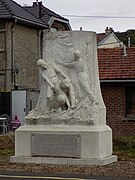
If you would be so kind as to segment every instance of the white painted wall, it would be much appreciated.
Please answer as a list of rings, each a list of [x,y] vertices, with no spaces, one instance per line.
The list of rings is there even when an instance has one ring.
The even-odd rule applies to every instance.
[[[116,38],[113,34],[109,34],[111,35],[109,36],[102,41],[101,44],[98,44],[98,48],[111,48],[120,47],[121,44]]]
[[[19,118],[22,126],[23,124],[24,126],[24,119],[26,115],[26,90],[13,90],[12,93],[12,120],[16,114]]]

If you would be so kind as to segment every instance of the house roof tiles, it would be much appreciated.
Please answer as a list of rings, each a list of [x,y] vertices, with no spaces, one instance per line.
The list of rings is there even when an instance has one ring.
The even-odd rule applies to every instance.
[[[131,79],[135,79],[135,48],[133,47],[130,47],[126,48],[126,56],[124,56],[124,48],[106,48],[98,49],[98,57],[99,71],[99,75],[101,80],[106,80]]]
[[[23,7],[12,0],[0,0],[0,19],[5,19],[9,18],[12,19],[16,19],[21,22],[27,24],[41,28],[41,27],[43,28],[47,28],[47,25],[46,27],[45,23],[35,16],[28,11],[23,8]]]
[[[102,40],[108,36],[109,35],[104,33],[101,33],[97,34],[97,44],[102,41]]]
[[[36,16],[39,17],[40,11],[41,11],[41,20],[45,22],[46,25],[48,25],[48,21],[49,21],[51,17],[54,17],[64,21],[67,21],[68,23],[69,20],[63,17],[58,14],[57,14],[44,6],[41,4],[41,9],[40,8],[40,4],[39,6],[40,2],[35,2],[34,1],[33,6],[28,6],[24,7],[24,8]]]

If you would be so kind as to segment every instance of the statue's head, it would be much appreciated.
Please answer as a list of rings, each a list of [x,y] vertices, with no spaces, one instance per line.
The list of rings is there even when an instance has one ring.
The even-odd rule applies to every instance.
[[[42,68],[47,69],[48,65],[48,64],[45,60],[41,59],[40,58],[37,62],[37,65]]]
[[[80,51],[79,50],[75,50],[74,54],[75,60],[79,59],[81,55]]]

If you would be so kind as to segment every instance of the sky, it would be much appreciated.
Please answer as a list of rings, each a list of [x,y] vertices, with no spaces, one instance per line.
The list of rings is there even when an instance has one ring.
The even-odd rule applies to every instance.
[[[101,33],[104,32],[106,27],[111,27],[113,28],[115,32],[123,32],[129,29],[135,29],[135,0],[42,0],[44,6],[45,6],[56,13],[62,16],[63,16],[69,20],[72,30],[79,30],[81,26],[83,31],[93,31],[97,33]],[[35,0],[15,0],[18,4],[23,5],[32,5],[33,1],[37,1]]]

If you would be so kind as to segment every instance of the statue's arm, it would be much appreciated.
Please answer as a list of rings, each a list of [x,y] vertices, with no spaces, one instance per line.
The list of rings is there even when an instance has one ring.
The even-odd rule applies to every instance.
[[[65,67],[74,68],[75,64],[75,62],[69,62],[67,63],[63,63],[63,64]]]
[[[67,63],[60,61],[56,60],[56,62],[68,68],[74,68],[75,64],[75,62],[67,62]]]
[[[58,73],[59,75],[65,79],[69,79],[68,78],[65,73],[64,73],[60,70]]]
[[[50,80],[47,76],[45,76],[47,75],[42,73],[41,75],[42,77],[50,87],[52,89],[54,89],[54,86]]]
[[[61,77],[65,79],[69,79],[65,73],[59,68],[57,68],[56,71],[56,73],[60,75]]]

